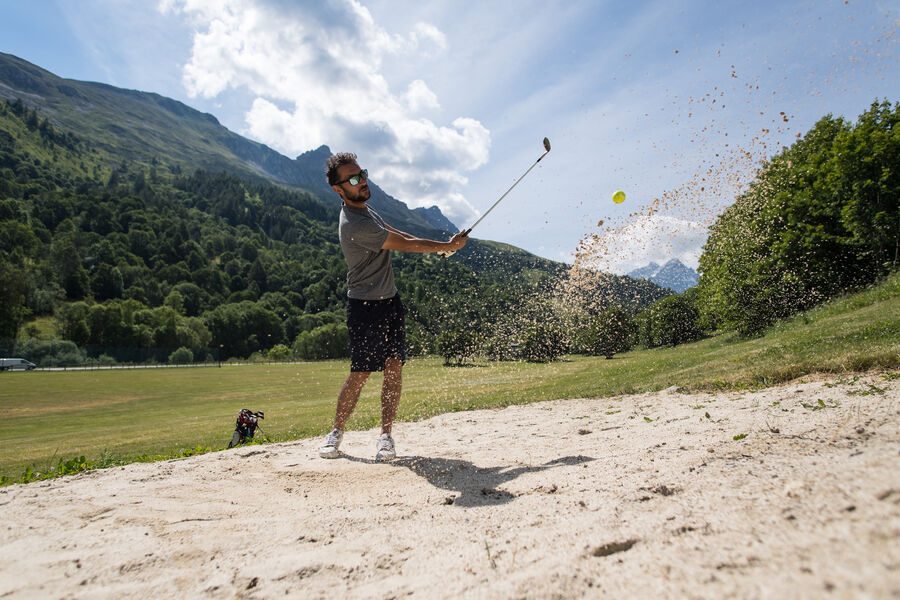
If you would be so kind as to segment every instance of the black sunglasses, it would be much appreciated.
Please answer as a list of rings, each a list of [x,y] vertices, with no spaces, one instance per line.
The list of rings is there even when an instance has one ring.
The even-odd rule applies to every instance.
[[[362,169],[360,172],[352,176],[345,180],[338,182],[338,185],[345,183],[349,183],[353,186],[357,185],[363,180],[368,180],[368,173],[367,169]]]

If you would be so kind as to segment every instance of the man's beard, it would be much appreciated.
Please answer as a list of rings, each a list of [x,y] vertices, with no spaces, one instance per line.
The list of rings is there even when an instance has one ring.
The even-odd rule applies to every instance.
[[[365,202],[371,197],[371,192],[367,185],[366,185],[357,193],[353,195],[345,192],[348,200],[355,202]]]

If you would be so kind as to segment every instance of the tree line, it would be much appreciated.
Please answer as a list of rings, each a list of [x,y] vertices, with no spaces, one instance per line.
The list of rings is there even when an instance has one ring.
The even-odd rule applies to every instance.
[[[337,239],[337,207],[305,191],[203,170],[188,172],[161,156],[145,163],[113,157],[70,132],[60,132],[45,118],[20,103],[0,102],[0,354],[20,354],[46,365],[82,362],[183,362],[252,357],[322,359],[347,355],[345,267]],[[412,354],[439,353],[451,365],[483,356],[493,360],[552,360],[565,352],[612,356],[635,347],[673,346],[726,330],[755,336],[777,321],[836,296],[869,284],[897,268],[900,249],[898,104],[875,102],[855,123],[827,115],[799,140],[761,165],[750,187],[715,221],[700,259],[700,285],[682,294],[671,294],[651,284],[600,273],[575,276],[572,272],[487,243],[473,243],[450,262],[431,255],[395,254],[394,265],[407,312],[408,340]],[[37,326],[43,321],[55,323],[55,331]]]
[[[328,358],[346,355],[346,269],[337,238],[337,207],[305,191],[203,170],[188,172],[161,157],[143,163],[108,155],[70,133],[61,134],[34,110],[6,101],[0,109],[0,354],[23,354],[44,365],[81,361],[125,362],[244,359],[256,355]],[[472,318],[487,319],[549,273],[523,257],[508,259],[488,247],[470,251],[471,265],[419,255],[396,255],[394,264],[407,309],[411,350],[418,353],[432,353],[446,315],[455,307],[465,307]],[[49,321],[55,325],[55,332],[37,324]]]
[[[544,302],[544,308],[523,310],[502,327],[502,338],[518,340],[513,346],[520,359],[551,360],[566,351],[611,357],[636,347],[676,346],[718,333],[733,331],[744,337],[759,335],[776,322],[877,281],[897,269],[900,259],[900,104],[876,101],[854,123],[828,115],[819,120],[807,134],[762,164],[750,186],[714,223],[700,258],[700,285],[687,291],[631,306],[624,299],[589,298],[591,293],[610,290],[610,282],[592,281],[573,294],[570,286],[562,295],[567,301]],[[439,340],[447,364],[461,363],[477,355],[497,356],[497,349],[489,342],[478,344],[462,330],[447,330]],[[500,349],[509,354],[511,346],[500,344]]]

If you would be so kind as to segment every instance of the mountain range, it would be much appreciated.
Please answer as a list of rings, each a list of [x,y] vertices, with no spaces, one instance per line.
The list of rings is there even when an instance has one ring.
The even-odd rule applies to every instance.
[[[260,143],[244,138],[221,125],[215,116],[195,110],[181,102],[154,93],[123,89],[105,84],[63,78],[12,54],[0,53],[0,99],[20,102],[36,110],[60,130],[73,132],[110,158],[147,165],[162,164],[188,172],[199,169],[209,172],[224,172],[251,180],[282,185],[308,194],[310,199],[330,209],[337,208],[337,199],[324,177],[324,163],[333,150],[324,145],[291,159]],[[369,204],[391,225],[416,235],[445,240],[459,228],[435,206],[412,209],[380,188],[376,182],[369,182],[372,195]],[[546,273],[559,273],[566,270],[564,264],[542,258],[507,244],[473,240],[457,257],[477,272],[493,266],[507,274],[516,268],[534,269]]]
[[[661,287],[669,289],[679,293],[697,285],[700,276],[696,271],[685,265],[679,259],[673,258],[661,266],[654,262],[627,273],[628,276],[637,279],[642,279],[650,281]]]
[[[139,162],[148,162],[165,157],[166,161],[190,170],[224,171],[246,177],[276,182],[311,192],[317,197],[333,202],[335,197],[324,177],[324,163],[332,151],[325,145],[291,159],[265,145],[245,138],[225,128],[213,115],[198,111],[180,102],[154,93],[122,89],[105,84],[65,79],[13,55],[0,53],[0,98],[19,101],[41,111],[55,126],[76,132],[109,154]],[[459,230],[436,207],[411,209],[370,181],[372,193],[370,204],[391,224],[410,233],[433,236]]]
[[[307,351],[308,357],[323,358],[342,345],[337,338],[346,300],[345,266],[337,238],[338,199],[325,180],[324,165],[332,150],[324,145],[293,158],[227,130],[215,117],[158,94],[62,78],[20,58],[0,52],[0,352],[13,347],[21,330],[30,342],[44,330],[27,322],[40,317],[55,322],[49,329],[96,357],[106,354],[118,360],[165,360],[174,349],[190,349],[195,356],[245,357],[286,343]],[[567,266],[503,243],[473,239],[449,261],[430,255],[397,253],[392,260],[406,308],[410,342],[422,352],[435,352],[439,336],[452,329],[486,331],[504,315],[517,315],[522,300],[540,298],[569,271]],[[458,228],[436,207],[411,209],[370,181],[371,205],[389,224],[424,238],[445,239]],[[657,285],[623,276],[606,275],[590,293],[637,311],[665,294]]]

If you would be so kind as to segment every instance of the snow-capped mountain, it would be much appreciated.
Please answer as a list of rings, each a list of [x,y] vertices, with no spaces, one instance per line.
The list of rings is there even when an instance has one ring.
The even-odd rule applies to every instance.
[[[648,280],[660,286],[680,293],[696,285],[699,279],[699,274],[676,259],[672,259],[661,266],[654,262],[646,266],[631,271],[627,275],[633,278]]]

